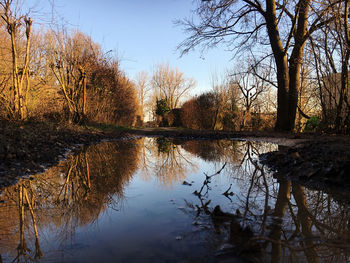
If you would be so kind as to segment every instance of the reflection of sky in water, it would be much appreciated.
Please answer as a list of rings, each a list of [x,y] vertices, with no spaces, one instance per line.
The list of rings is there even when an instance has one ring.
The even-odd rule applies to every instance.
[[[210,211],[218,204],[224,212],[237,213],[237,209],[242,216],[237,219],[242,229],[247,226],[253,230],[255,236],[261,235],[266,238],[271,238],[268,233],[275,230],[273,210],[281,194],[276,180],[262,170],[256,154],[278,149],[274,144],[226,141],[214,142],[208,141],[172,142],[150,138],[144,138],[137,141],[113,143],[105,143],[87,148],[79,155],[37,177],[31,182],[24,180],[20,182],[29,194],[39,202],[36,206],[35,213],[43,262],[150,262],[181,261],[185,262],[200,261],[215,262],[214,254],[218,252],[223,245],[233,238],[228,234],[233,227],[226,222],[217,228],[213,226],[210,214],[205,214],[201,203],[211,201],[208,206]],[[2,225],[13,232],[7,242],[0,239],[0,249],[4,262],[10,262],[17,257],[17,247],[21,240],[18,232],[20,228],[17,199],[18,185],[4,190],[0,211],[12,218],[11,224],[0,221],[0,234]],[[301,242],[306,238],[300,232],[301,225],[295,228],[292,217],[304,223],[295,200],[292,195],[289,202],[284,209],[283,235],[290,237],[298,231],[296,241]],[[27,245],[32,250],[26,254],[32,257],[35,250],[35,236],[32,219],[26,207],[24,233]],[[319,202],[323,201],[329,197],[319,192],[306,191],[306,195],[312,212],[316,210],[323,225],[328,219],[323,214],[319,204],[314,202],[316,194]],[[213,175],[225,165],[221,173],[211,177],[208,194],[198,197],[192,193],[200,190],[207,175]],[[328,199],[332,209],[337,210],[340,206]],[[318,233],[319,226],[309,224],[311,230]],[[222,195],[231,186],[232,195],[226,196]],[[282,261],[287,259],[291,253],[286,251]],[[295,212],[291,213],[286,210],[288,206]],[[271,249],[271,244],[267,243],[266,250]],[[237,238],[245,232],[239,230]],[[305,260],[305,257],[299,254],[299,259]],[[192,185],[183,185],[184,180]],[[218,229],[227,229],[219,233]],[[348,215],[347,206],[344,213]]]

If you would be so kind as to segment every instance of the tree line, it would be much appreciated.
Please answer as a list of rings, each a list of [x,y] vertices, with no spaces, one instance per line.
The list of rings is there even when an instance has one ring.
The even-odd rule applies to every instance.
[[[22,15],[18,10],[19,2],[12,0],[0,0],[0,7],[1,20],[0,25],[0,118],[11,120],[26,120],[31,119],[48,120],[61,120],[73,123],[84,123],[88,121],[110,123],[121,125],[132,125],[138,112],[139,108],[133,81],[129,79],[121,68],[118,59],[109,54],[110,52],[105,53],[99,44],[95,42],[87,35],[77,30],[68,30],[64,28],[50,29],[33,29],[33,21],[28,14]]]
[[[196,84],[195,80],[184,75],[182,71],[165,63],[155,65],[152,73],[140,72],[132,81],[121,68],[118,58],[105,51],[87,35],[77,30],[69,30],[62,28],[38,30],[29,14],[21,13],[16,0],[0,0],[0,115],[1,119],[16,120],[40,119],[63,120],[74,123],[99,122],[120,125],[142,125],[143,121],[149,121],[151,125],[180,125],[195,129],[225,129],[229,130],[270,129],[296,131],[320,129],[341,132],[349,132],[350,123],[349,88],[349,5],[348,0],[299,1],[255,0],[228,1],[224,0],[197,1],[192,17],[178,21],[188,35],[178,47],[183,55],[198,47],[203,53],[209,48],[228,48],[237,62],[221,76],[213,75],[210,91],[190,97]]]
[[[347,0],[302,1],[250,0],[233,1],[223,0],[197,1],[193,12],[193,16],[176,22],[183,27],[188,36],[178,47],[183,55],[198,47],[203,52],[210,48],[224,48],[229,49],[236,62],[233,69],[228,69],[220,83],[213,81],[211,90],[193,97],[183,104],[181,112],[182,126],[198,129],[271,129],[287,131],[296,131],[320,129],[324,131],[349,132],[350,123],[349,86],[349,4]],[[162,110],[157,112],[163,116],[170,113],[172,108],[163,105],[169,99],[163,95],[164,102],[157,104]]]
[[[350,111],[348,97],[349,46],[350,42],[349,33],[349,0],[325,0],[321,1],[305,0],[282,1],[276,0],[242,0],[238,1],[220,0],[212,0],[208,1],[196,1],[196,6],[193,17],[179,21],[189,36],[178,46],[184,54],[199,46],[204,50],[216,46],[225,46],[235,55],[248,52],[256,58],[257,64],[253,65],[251,70],[254,74],[254,66],[265,62],[271,59],[272,75],[270,79],[258,74],[256,76],[276,87],[277,93],[277,112],[275,129],[289,131],[295,128],[297,113],[302,111],[303,90],[309,81],[314,81],[321,103],[320,113],[325,128],[339,131],[348,131]]]

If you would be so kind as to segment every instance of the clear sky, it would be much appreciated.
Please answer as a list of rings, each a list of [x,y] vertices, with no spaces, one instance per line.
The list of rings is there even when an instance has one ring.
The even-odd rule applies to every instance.
[[[151,73],[154,65],[160,63],[168,63],[173,67],[178,67],[186,76],[196,79],[197,87],[192,94],[198,94],[205,90],[210,89],[210,81],[212,72],[223,73],[225,69],[232,65],[230,53],[218,48],[205,53],[201,55],[199,51],[192,52],[180,58],[180,51],[176,50],[177,45],[187,36],[183,33],[183,28],[174,25],[174,20],[189,17],[194,6],[193,0],[68,0],[54,0],[56,12],[68,22],[72,28],[77,28],[92,37],[94,41],[100,43],[105,51],[111,50],[116,51],[121,61],[121,66],[130,78],[134,77],[137,72],[144,70]]]

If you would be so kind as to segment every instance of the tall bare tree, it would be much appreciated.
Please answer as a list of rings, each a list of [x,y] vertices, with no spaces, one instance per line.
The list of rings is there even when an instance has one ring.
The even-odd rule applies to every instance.
[[[145,71],[140,71],[136,76],[135,81],[135,85],[140,105],[140,110],[144,119],[145,115],[146,99],[149,92],[151,88],[150,88],[149,84],[148,73]]]
[[[25,104],[26,100],[25,96],[29,93],[24,91],[24,87],[28,91],[30,87],[29,57],[30,53],[31,32],[32,22],[31,18],[26,15],[19,14],[18,9],[20,8],[19,1],[7,0],[0,0],[0,8],[1,17],[5,23],[7,31],[10,36],[12,61],[12,76],[13,98],[10,104],[11,113],[13,118],[21,120],[27,118],[27,110]],[[22,25],[24,25],[26,38],[25,53],[22,55],[18,49],[18,44],[21,32],[20,33]]]
[[[338,104],[337,111],[336,125],[336,129],[340,130],[340,127],[343,121],[342,113],[344,106],[344,100],[347,104],[348,112],[345,114],[349,115],[346,117],[349,118],[350,112],[349,102],[347,97],[349,90],[349,70],[350,48],[350,44],[349,11],[349,0],[344,0],[343,12],[336,12],[344,15],[337,16],[343,18],[339,22],[342,26],[343,36],[342,40],[344,44],[344,50],[342,53],[341,76],[341,86],[339,99],[340,103]],[[340,32],[340,36],[342,35]]]
[[[275,129],[290,131],[294,129],[300,82],[300,69],[303,59],[305,43],[314,32],[329,22],[324,16],[329,10],[329,3],[309,0],[290,1],[270,0],[263,1],[257,0],[242,0],[238,1],[224,0],[199,1],[195,11],[196,19],[186,19],[178,22],[184,26],[190,36],[179,45],[183,54],[197,46],[203,44],[203,49],[225,43],[231,50],[240,51],[247,47],[251,47],[257,44],[270,47],[275,62],[278,87],[277,103],[278,107]]]
[[[170,109],[173,109],[179,107],[181,99],[194,87],[196,83],[194,79],[185,77],[184,73],[180,72],[177,68],[174,69],[170,68],[169,64],[158,64],[155,69],[151,81],[151,85],[159,99],[165,99],[167,102]]]

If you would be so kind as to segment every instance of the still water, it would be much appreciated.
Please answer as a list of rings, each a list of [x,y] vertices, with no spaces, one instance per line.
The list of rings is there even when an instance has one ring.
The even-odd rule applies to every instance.
[[[198,140],[194,141],[169,140],[162,138],[143,138],[116,142],[110,142],[84,147],[79,154],[74,155],[44,173],[20,180],[17,185],[2,189],[0,200],[0,262],[222,262],[350,262],[350,210],[348,205],[323,192],[309,190],[293,182],[274,178],[258,160],[258,154],[278,149],[277,145],[259,142],[223,140],[219,141]]]

